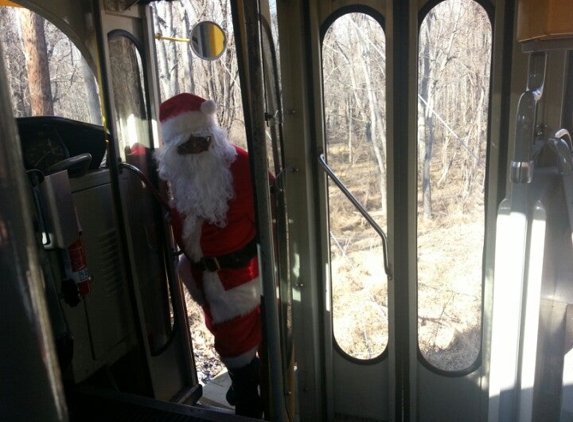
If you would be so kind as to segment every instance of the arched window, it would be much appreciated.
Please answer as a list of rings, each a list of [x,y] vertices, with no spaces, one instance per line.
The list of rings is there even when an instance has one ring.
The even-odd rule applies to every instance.
[[[471,367],[478,357],[481,345],[482,303],[482,261],[485,226],[485,186],[492,33],[491,23],[485,10],[474,0],[446,0],[431,9],[421,22],[419,38],[418,119],[418,215],[417,219],[418,291],[418,346],[425,360],[432,366],[445,371],[462,371]]]
[[[368,212],[380,227],[386,227],[386,79],[385,34],[379,22],[365,13],[349,13],[340,17],[328,28],[322,44],[326,149],[326,157],[329,165],[348,189]],[[328,203],[333,330],[336,343],[343,352],[356,359],[370,359],[380,356],[386,347],[388,339],[387,287],[381,238],[336,185],[329,180],[328,189]]]

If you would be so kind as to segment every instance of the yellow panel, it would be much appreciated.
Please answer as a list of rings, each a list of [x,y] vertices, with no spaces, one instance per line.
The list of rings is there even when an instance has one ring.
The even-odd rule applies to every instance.
[[[0,0],[0,6],[6,6],[17,7],[21,7],[21,6],[8,0]]]
[[[525,41],[533,39],[547,39],[569,37],[573,37],[573,0],[520,0],[518,6],[518,13],[517,36],[518,41]]]

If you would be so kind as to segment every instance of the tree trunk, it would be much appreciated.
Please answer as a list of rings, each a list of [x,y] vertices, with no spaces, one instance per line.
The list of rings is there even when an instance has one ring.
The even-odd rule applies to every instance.
[[[186,46],[184,58],[185,66],[183,70],[183,78],[184,76],[183,86],[184,92],[195,93],[195,88],[193,75],[194,69],[194,54],[191,47],[190,42]],[[184,16],[186,32],[185,37],[190,36],[193,25],[193,18],[190,14],[190,7],[185,7]]]
[[[379,172],[380,208],[384,216],[386,213],[386,165],[385,158],[386,154],[385,149],[385,134],[383,133],[379,116],[377,112],[378,102],[376,95],[372,86],[372,80],[370,72],[370,63],[364,63],[364,71],[365,77],[364,82],[366,86],[368,100],[367,105],[371,129],[370,134],[371,138],[370,141],[372,145],[377,163]]]
[[[157,56],[158,71],[160,76],[159,80],[160,88],[160,92],[162,100],[165,100],[173,96],[173,94],[168,61],[168,44],[172,41],[160,40],[157,44],[156,52]],[[158,32],[166,36],[171,36],[170,27],[171,22],[168,22],[164,19],[167,19],[165,9],[165,4],[157,3],[154,10],[156,11],[154,18],[158,26]]]
[[[432,114],[426,117],[426,124],[428,136],[427,135],[423,167],[422,185],[423,199],[423,213],[425,219],[432,219],[432,207],[431,184],[431,166],[432,152],[434,140],[434,127]]]
[[[180,93],[179,84],[179,68],[180,70],[179,60],[176,60],[174,66],[171,67],[168,74],[172,91],[170,97],[179,93]],[[167,5],[168,14],[167,12],[168,23],[170,30],[170,36],[176,37],[180,36],[175,28],[179,28],[179,25],[174,25],[173,6],[170,1]],[[178,50],[178,46],[179,42],[168,41],[167,44],[170,47],[172,56],[177,58],[179,57]]]
[[[33,115],[54,115],[52,100],[50,77],[44,28],[44,20],[38,15],[26,9],[20,9],[20,22],[27,67],[27,72],[29,84],[31,109]]]
[[[430,46],[431,14],[426,19],[426,30],[424,33],[424,40],[421,41],[422,49],[420,61],[421,65],[420,74],[420,99],[422,104],[419,108],[418,131],[418,146],[419,150],[424,150],[422,169],[422,191],[423,213],[424,218],[428,219],[432,218],[431,186],[430,173],[432,153],[433,133],[432,114],[429,84],[430,76]]]
[[[346,116],[348,123],[347,137],[348,151],[348,164],[350,165],[352,164],[353,156],[353,125],[352,106],[349,99],[347,97],[345,103]]]

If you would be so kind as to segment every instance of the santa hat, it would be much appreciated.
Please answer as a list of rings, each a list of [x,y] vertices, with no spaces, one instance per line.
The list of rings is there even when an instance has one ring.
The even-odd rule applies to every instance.
[[[190,134],[215,125],[215,121],[214,117],[216,110],[216,103],[212,100],[206,100],[196,95],[188,93],[182,93],[171,98],[162,103],[160,107],[160,117],[162,137],[164,142],[168,143],[175,137],[182,134]]]

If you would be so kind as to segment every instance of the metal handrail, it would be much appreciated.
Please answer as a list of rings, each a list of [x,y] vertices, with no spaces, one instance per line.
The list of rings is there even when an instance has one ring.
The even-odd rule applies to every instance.
[[[389,263],[388,256],[388,243],[386,234],[383,230],[370,215],[366,209],[362,205],[346,187],[340,179],[336,175],[327,163],[324,156],[324,152],[319,155],[319,162],[322,168],[361,214],[378,234],[382,239],[384,259],[384,266],[385,272],[389,280],[392,279],[392,274]]]

